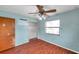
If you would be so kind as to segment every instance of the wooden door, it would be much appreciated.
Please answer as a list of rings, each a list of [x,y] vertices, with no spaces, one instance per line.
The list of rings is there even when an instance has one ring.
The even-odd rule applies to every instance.
[[[1,51],[11,48],[15,46],[15,19],[3,17],[0,17],[0,51]]]

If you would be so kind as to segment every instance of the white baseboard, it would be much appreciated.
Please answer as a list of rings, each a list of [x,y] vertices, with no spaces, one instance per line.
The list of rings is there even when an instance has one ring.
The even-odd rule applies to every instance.
[[[42,38],[38,37],[40,39],[50,43],[60,47],[68,50],[79,54],[79,52],[68,48],[66,47],[64,47],[58,44],[54,43],[53,43]]]

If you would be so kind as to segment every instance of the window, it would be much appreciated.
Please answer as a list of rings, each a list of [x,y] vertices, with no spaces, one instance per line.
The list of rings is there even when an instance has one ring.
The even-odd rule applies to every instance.
[[[50,34],[54,34],[59,35],[60,22],[60,20],[55,20],[53,21],[47,21],[45,24],[45,32]]]

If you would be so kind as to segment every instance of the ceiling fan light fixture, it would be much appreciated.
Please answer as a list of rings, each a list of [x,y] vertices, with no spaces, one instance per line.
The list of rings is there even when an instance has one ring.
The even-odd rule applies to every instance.
[[[44,21],[46,18],[46,17],[47,16],[43,15],[41,16]]]
[[[40,16],[39,20],[43,20]]]
[[[38,15],[37,14],[37,19],[40,20],[42,20],[42,17]]]
[[[40,20],[45,20],[47,16],[43,15],[39,15],[36,17]]]

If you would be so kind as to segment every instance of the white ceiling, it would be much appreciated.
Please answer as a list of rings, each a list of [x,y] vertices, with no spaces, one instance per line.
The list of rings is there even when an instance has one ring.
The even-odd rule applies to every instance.
[[[29,14],[27,13],[37,12],[38,10],[35,5],[0,5],[0,10],[1,10],[13,13],[19,14],[24,16],[37,17],[37,14]],[[57,11],[58,12],[47,14],[49,15],[52,16],[50,15],[55,15],[55,14],[64,12],[78,8],[79,8],[79,6],[77,5],[44,5],[44,9],[47,10],[52,9],[56,9]]]

